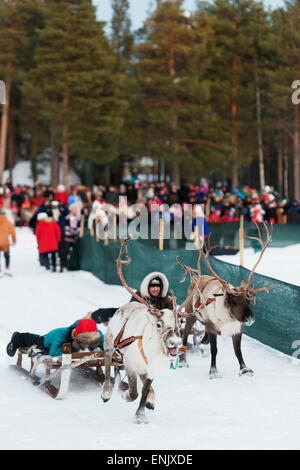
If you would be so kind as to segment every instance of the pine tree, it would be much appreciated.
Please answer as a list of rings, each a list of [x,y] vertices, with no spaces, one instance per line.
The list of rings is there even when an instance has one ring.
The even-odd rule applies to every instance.
[[[142,35],[135,48],[134,74],[136,82],[135,97],[132,104],[130,125],[135,128],[135,140],[134,144],[137,154],[150,155],[156,160],[166,160],[171,170],[171,177],[174,184],[180,185],[180,175],[184,173],[195,180],[202,170],[207,167],[211,170],[226,149],[220,142],[222,133],[221,125],[210,106],[210,95],[213,83],[206,79],[205,73],[209,60],[206,47],[206,38],[209,33],[209,27],[203,22],[200,29],[195,21],[182,10],[182,0],[161,2],[155,11],[145,23]]]
[[[114,57],[108,43],[103,34],[103,25],[96,21],[95,9],[90,0],[79,0],[73,1],[61,0],[57,1],[49,0],[45,6],[45,26],[39,32],[39,44],[37,48],[35,78],[40,87],[42,96],[44,116],[50,121],[53,156],[53,173],[52,182],[55,186],[58,182],[58,147],[62,146],[63,152],[63,184],[68,185],[68,163],[70,150],[78,156],[88,159],[109,158],[110,152],[114,153],[115,143],[114,139],[119,127],[118,118],[118,106],[115,102],[116,89],[117,85],[113,77]]]
[[[0,144],[0,184],[2,181],[5,167],[7,147],[7,141],[9,122],[9,115],[11,103],[11,99],[13,88],[20,79],[22,70],[21,65],[23,51],[26,46],[26,37],[24,31],[24,26],[23,17],[21,13],[21,4],[20,0],[10,0],[6,1],[0,0],[0,76],[6,85],[6,100],[4,105],[2,105]]]
[[[257,120],[257,99],[258,85],[254,77],[259,78],[258,69],[258,42],[259,20],[263,24],[266,20],[262,4],[249,0],[216,0],[211,4],[204,3],[199,5],[200,9],[211,16],[213,31],[213,40],[211,45],[212,65],[210,69],[210,76],[216,76],[213,99],[213,103],[231,135],[231,145],[233,156],[228,163],[232,169],[231,178],[233,185],[238,185],[240,167],[249,165],[257,150],[257,145],[253,146],[253,142],[257,141],[257,130],[261,125]]]

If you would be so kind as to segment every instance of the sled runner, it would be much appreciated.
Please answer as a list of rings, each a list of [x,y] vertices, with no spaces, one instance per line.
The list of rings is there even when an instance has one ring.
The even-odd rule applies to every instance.
[[[67,395],[71,378],[71,372],[73,368],[79,368],[87,371],[94,375],[95,379],[101,383],[105,380],[102,368],[104,365],[104,351],[86,352],[71,352],[71,343],[65,343],[63,355],[58,357],[53,357],[46,355],[32,355],[32,351],[21,348],[18,349],[17,364],[13,367],[24,375],[31,378],[34,385],[40,386],[51,395],[54,399],[63,399]],[[112,365],[114,368],[114,380],[120,379],[120,370],[124,370],[121,355],[114,351]],[[24,355],[28,356],[28,352],[31,356],[31,366],[29,371],[22,367],[22,360]],[[42,378],[35,375],[37,367],[42,364],[45,366],[45,374]],[[59,385],[54,385],[52,380],[59,377]],[[127,384],[121,381],[119,387],[126,388]],[[51,372],[53,368],[56,372]]]

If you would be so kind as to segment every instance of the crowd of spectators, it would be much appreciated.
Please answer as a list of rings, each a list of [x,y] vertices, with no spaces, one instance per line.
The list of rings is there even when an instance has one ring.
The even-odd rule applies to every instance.
[[[61,184],[56,187],[37,183],[32,187],[28,186],[14,185],[9,178],[0,188],[0,211],[16,226],[29,226],[33,231],[37,240],[40,264],[46,268],[46,272],[56,271],[59,265],[61,273],[68,266],[71,252],[76,241],[86,228],[94,235],[98,236],[100,225],[107,233],[111,214],[116,215],[116,223],[122,223],[121,215],[125,210],[128,221],[136,217],[142,206],[147,207],[148,223],[155,217],[168,218],[182,215],[185,205],[192,207],[191,218],[191,235],[198,220],[198,204],[203,204],[207,223],[204,233],[209,233],[209,224],[239,222],[242,214],[245,220],[259,223],[263,221],[275,223],[300,223],[300,202],[294,199],[281,199],[278,193],[268,186],[261,191],[249,187],[231,188],[224,184],[219,183],[215,186],[209,186],[206,181],[198,185],[186,184],[179,187],[162,182],[156,183],[147,183],[136,180],[132,183],[106,187],[102,186],[86,187],[78,185],[67,188]],[[153,212],[153,204],[156,204],[156,212]],[[170,209],[165,212],[165,205]]]
[[[293,199],[282,199],[278,193],[268,185],[261,191],[247,186],[240,188],[236,187],[230,188],[226,185],[220,183],[210,187],[206,181],[198,185],[186,184],[179,187],[162,182],[156,183],[147,183],[138,181],[128,184],[122,184],[118,187],[112,186],[96,186],[89,188],[77,185],[66,188],[61,184],[56,188],[50,185],[45,185],[37,183],[32,187],[19,185],[14,186],[9,179],[0,188],[0,207],[10,209],[16,226],[29,226],[34,227],[38,212],[45,212],[51,216],[54,208],[68,215],[70,207],[77,207],[77,214],[85,216],[85,225],[87,225],[92,208],[100,209],[103,204],[109,204],[118,208],[119,196],[126,196],[129,209],[134,204],[146,205],[150,214],[152,204],[172,206],[176,203],[182,207],[186,204],[204,204],[207,223],[221,223],[238,222],[242,213],[247,221],[260,222],[264,220],[275,223],[300,223],[300,201]],[[56,201],[53,207],[52,201]]]

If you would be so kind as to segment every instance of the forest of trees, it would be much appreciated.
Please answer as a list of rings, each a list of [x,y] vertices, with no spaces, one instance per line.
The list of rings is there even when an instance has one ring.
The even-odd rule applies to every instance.
[[[1,108],[0,151],[0,182],[5,168],[11,170],[18,159],[30,160],[33,178],[38,178],[37,165],[45,149],[51,149],[51,183],[57,186],[59,162],[63,165],[63,184],[68,185],[69,168],[75,169],[85,184],[108,184],[121,182],[123,162],[137,161],[146,155],[164,167],[172,182],[198,182],[203,176],[213,182],[227,180],[233,185],[250,185],[261,189],[267,184],[274,186],[282,196],[300,199],[300,106],[292,103],[292,83],[300,78],[300,0],[287,1],[284,8],[267,11],[262,2],[251,0],[213,0],[209,2],[198,2],[196,11],[190,12],[183,10],[183,0],[156,0],[153,10],[140,30],[132,31],[129,15],[129,0],[111,0],[113,15],[108,34],[104,23],[97,21],[95,8],[91,0],[0,0],[0,79],[6,82],[6,102]]]

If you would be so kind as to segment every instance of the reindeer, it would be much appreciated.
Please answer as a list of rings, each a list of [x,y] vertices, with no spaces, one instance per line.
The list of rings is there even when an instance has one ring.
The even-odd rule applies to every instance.
[[[105,336],[104,344],[105,354],[105,380],[102,390],[102,399],[105,403],[111,398],[113,387],[110,372],[113,351],[117,349],[122,355],[128,379],[128,388],[122,396],[126,400],[130,402],[138,398],[137,383],[137,375],[142,383],[141,399],[135,415],[135,423],[146,423],[145,408],[153,410],[155,406],[155,396],[152,383],[155,376],[163,365],[165,357],[173,363],[178,360],[179,347],[183,344],[179,330],[178,314],[190,300],[198,286],[200,281],[196,280],[195,287],[185,301],[177,309],[175,296],[173,294],[173,311],[168,309],[158,310],[143,298],[139,296],[129,288],[122,273],[122,264],[129,264],[131,260],[121,260],[127,239],[121,241],[121,249],[117,262],[119,275],[122,283],[129,293],[135,297],[137,301],[131,302],[121,307],[114,315],[109,322]],[[198,265],[200,271],[200,256],[199,255]]]
[[[273,226],[269,232],[267,225],[263,223],[268,237],[264,245],[259,227],[256,223],[259,237],[248,237],[253,239],[258,240],[261,246],[261,253],[246,282],[243,281],[240,286],[235,287],[217,275],[209,263],[209,255],[212,249],[209,242],[204,245],[205,253],[205,262],[212,276],[207,275],[201,276],[199,287],[193,297],[191,301],[187,303],[185,316],[186,320],[185,330],[183,336],[183,348],[187,351],[187,339],[194,324],[197,319],[205,326],[205,335],[201,342],[204,344],[210,343],[211,355],[211,364],[209,375],[211,379],[219,377],[216,365],[217,347],[217,334],[224,338],[232,336],[234,351],[240,365],[239,375],[254,375],[253,370],[247,367],[244,361],[241,350],[241,342],[243,327],[244,325],[251,326],[254,321],[254,315],[250,306],[250,300],[255,304],[256,294],[260,291],[264,291],[268,293],[273,284],[257,289],[251,283],[254,272],[261,260],[272,238],[272,234]],[[184,281],[187,275],[190,274],[191,282],[187,293],[194,291],[197,270],[186,266],[177,257],[177,261],[185,270]],[[181,356],[181,362],[182,366],[187,366],[186,358],[186,354]]]

